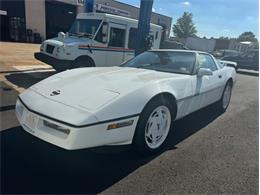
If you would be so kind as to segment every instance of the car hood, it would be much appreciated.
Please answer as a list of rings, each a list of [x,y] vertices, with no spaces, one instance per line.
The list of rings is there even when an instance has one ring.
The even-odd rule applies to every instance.
[[[183,76],[179,74],[165,73],[157,71],[133,68],[121,67],[109,67],[103,68],[80,68],[63,72],[50,77],[42,81],[31,87],[32,90],[52,100],[77,108],[83,108],[92,112],[101,108],[110,102],[115,100],[121,96],[126,95],[126,94],[152,82],[158,82],[163,79],[173,78]]]
[[[63,40],[58,37],[57,37],[50,39],[44,41],[45,44],[49,44],[57,46],[63,46],[64,44],[70,46],[81,44],[90,44],[91,39],[87,38],[79,38],[75,36],[69,36],[67,37]]]

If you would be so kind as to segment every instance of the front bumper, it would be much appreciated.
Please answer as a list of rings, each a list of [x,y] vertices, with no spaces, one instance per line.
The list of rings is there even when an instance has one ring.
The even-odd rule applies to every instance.
[[[55,121],[40,115],[26,108],[21,101],[17,100],[16,107],[16,115],[20,123],[24,130],[37,137],[43,140],[60,147],[68,150],[72,150],[84,148],[88,148],[106,145],[111,145],[130,144],[132,141],[137,123],[139,116],[136,116],[125,119],[120,120],[116,120],[116,122],[124,122],[129,120],[133,120],[132,125],[110,130],[107,130],[109,124],[114,123],[112,121],[105,123],[97,123],[94,125],[83,127],[73,127],[63,123]],[[45,125],[46,122],[61,127],[64,131],[57,130]]]
[[[46,54],[40,52],[36,52],[35,54],[34,52],[34,57],[38,60],[50,65],[56,70],[60,70],[58,71],[69,69],[71,66],[72,61],[70,60],[63,60],[55,58]]]

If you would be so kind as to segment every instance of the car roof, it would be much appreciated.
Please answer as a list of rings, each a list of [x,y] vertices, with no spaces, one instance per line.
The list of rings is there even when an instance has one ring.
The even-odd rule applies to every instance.
[[[163,52],[167,52],[165,51],[170,52],[176,52],[191,53],[191,52],[194,53],[200,53],[209,54],[210,56],[210,53],[202,51],[193,50],[189,50],[175,49],[153,49],[149,51]]]

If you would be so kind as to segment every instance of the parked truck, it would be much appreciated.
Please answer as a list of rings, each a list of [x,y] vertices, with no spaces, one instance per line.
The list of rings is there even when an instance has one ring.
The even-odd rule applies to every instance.
[[[76,18],[72,26],[68,32],[64,33],[62,32],[58,33],[58,37],[46,40],[41,44],[40,51],[34,54],[36,59],[37,59],[52,66],[56,70],[60,71],[73,68],[101,66],[116,66],[121,64],[121,63],[134,57],[135,49],[134,51],[137,33],[138,21],[136,20],[120,16],[103,13],[80,13]],[[151,23],[149,34],[152,40],[152,48],[159,48],[161,39],[162,27]]]

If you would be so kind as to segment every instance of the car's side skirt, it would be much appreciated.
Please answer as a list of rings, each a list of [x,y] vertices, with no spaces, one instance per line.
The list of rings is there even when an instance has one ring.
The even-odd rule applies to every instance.
[[[220,99],[216,99],[218,100],[212,102],[209,104],[201,106],[197,109],[193,110],[182,110],[187,108],[183,107],[185,108],[180,108],[181,104],[185,102],[189,102],[192,103],[192,99],[195,98],[201,98],[202,96],[217,90],[223,89],[225,87],[223,86],[219,86],[217,87],[216,87],[210,90],[203,92],[188,96],[184,97],[185,98],[177,99],[177,101],[178,109],[176,119],[179,119],[184,117],[191,113],[196,111],[202,108],[214,103],[218,101]],[[221,94],[220,97],[221,99]]]

